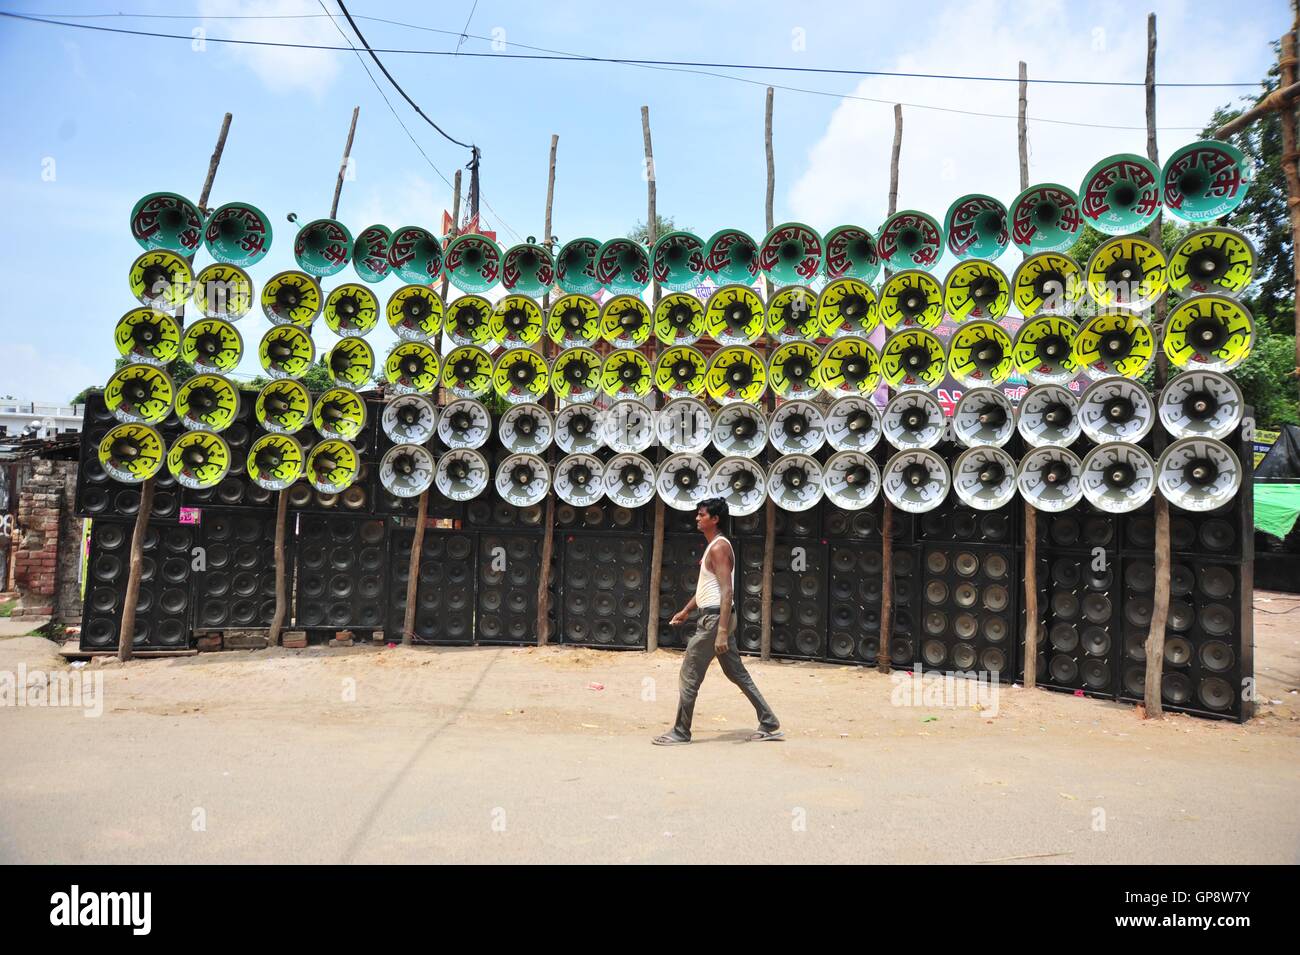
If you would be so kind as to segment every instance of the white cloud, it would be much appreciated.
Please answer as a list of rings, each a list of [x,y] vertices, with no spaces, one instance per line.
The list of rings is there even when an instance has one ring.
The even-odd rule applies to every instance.
[[[301,44],[344,45],[344,39],[329,19],[324,17],[320,4],[309,0],[200,0],[199,12],[210,35],[259,42],[284,42]],[[277,93],[304,91],[319,97],[329,88],[340,69],[339,58],[354,54],[325,50],[294,49],[226,44],[209,44],[208,50],[219,48],[250,68],[271,91]],[[315,19],[275,19],[279,17],[315,14]],[[260,17],[266,19],[206,19],[220,16]],[[346,34],[349,26],[344,22],[340,24]]]

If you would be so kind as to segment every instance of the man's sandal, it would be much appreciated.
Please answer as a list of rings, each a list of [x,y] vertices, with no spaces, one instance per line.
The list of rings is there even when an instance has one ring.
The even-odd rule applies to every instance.
[[[690,743],[690,739],[682,739],[674,736],[669,733],[653,738],[652,743],[655,745],[667,746],[678,745],[685,745]]]
[[[748,741],[783,740],[784,734],[782,730],[766,731],[760,729],[749,736]]]

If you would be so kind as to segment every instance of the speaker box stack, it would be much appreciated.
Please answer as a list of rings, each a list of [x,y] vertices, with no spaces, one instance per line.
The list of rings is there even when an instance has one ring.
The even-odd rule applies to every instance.
[[[108,476],[99,460],[98,449],[100,441],[117,422],[104,403],[102,392],[97,391],[87,394],[80,441],[80,460],[75,499],[76,514],[83,517],[98,518],[134,518],[139,509],[141,485],[117,482]],[[164,465],[154,480],[155,488],[150,517],[151,521],[177,522],[181,500],[181,489]],[[174,438],[185,430],[173,413],[157,429],[168,447]]]
[[[261,487],[249,480],[247,473],[247,457],[253,442],[267,433],[257,422],[254,412],[256,393],[251,391],[241,391],[238,412],[232,424],[219,434],[230,447],[231,464],[228,474],[214,488],[186,489],[183,494],[184,506],[208,509],[215,507],[274,508],[276,501],[276,492]]]
[[[474,622],[477,549],[474,536],[462,532],[425,528],[418,572],[413,642],[419,644],[446,645],[468,645],[474,641]],[[415,532],[408,528],[398,528],[391,533],[389,610],[386,631],[389,641],[401,641],[405,613],[410,554]]]
[[[308,515],[299,517],[298,540],[296,626],[305,629],[333,630],[348,629],[371,631],[383,628],[388,604],[386,567],[387,561],[387,527],[383,520],[340,515]]]
[[[289,488],[289,508],[301,514],[350,515],[354,517],[373,513],[375,509],[375,488],[377,484],[378,456],[376,435],[382,432],[377,423],[382,413],[382,402],[366,400],[366,421],[358,435],[350,442],[357,452],[359,465],[356,481],[341,493],[335,494],[319,492],[304,478]],[[320,438],[314,428],[309,425],[293,436],[302,445],[305,459]],[[261,429],[254,437],[260,437]]]
[[[540,534],[506,534],[484,533],[479,536],[477,588],[476,642],[484,643],[523,645],[537,643],[537,601],[541,561],[542,539]],[[553,633],[555,629],[559,573],[558,560],[553,559],[548,615]]]
[[[478,497],[465,505],[465,526],[471,528],[496,528],[517,530],[523,529],[540,530],[544,521],[545,513],[545,505],[541,504],[525,507],[519,507],[502,500],[491,485]]]
[[[202,514],[198,535],[204,549],[204,570],[194,573],[195,614],[193,622],[195,629],[258,629],[271,627],[275,611],[274,512],[248,509],[237,510],[213,509]],[[293,566],[293,534],[286,533],[286,561],[289,568]]]
[[[646,647],[651,541],[646,535],[571,533],[557,534],[557,543],[562,549],[562,607],[560,615],[560,643],[618,649]]]
[[[556,535],[557,544],[562,539],[561,534],[570,531],[610,531],[628,534],[641,533],[648,524],[647,512],[653,513],[653,505],[636,508],[626,508],[606,501],[583,508],[573,506],[557,500],[555,509]]]
[[[1116,697],[1117,661],[1123,649],[1118,596],[1121,566],[1114,550],[1099,546],[1093,551],[1059,549],[1040,552],[1037,569],[1039,613],[1038,654],[1035,663],[1038,682],[1045,687],[1109,699]]]
[[[669,648],[684,648],[694,630],[690,623],[675,627],[668,622],[694,595],[705,543],[702,534],[665,533],[660,583],[659,646]],[[741,585],[738,581],[736,598],[739,603],[742,594]],[[670,511],[666,517],[687,513]],[[680,526],[680,521],[672,520],[674,524]],[[738,629],[743,625],[738,621]]]
[[[143,541],[142,571],[133,638],[134,650],[177,650],[189,647],[191,590],[190,581],[195,536],[191,527],[172,524],[150,523]],[[92,526],[80,647],[84,651],[112,650],[118,647],[122,612],[127,585],[133,523],[99,519]]]

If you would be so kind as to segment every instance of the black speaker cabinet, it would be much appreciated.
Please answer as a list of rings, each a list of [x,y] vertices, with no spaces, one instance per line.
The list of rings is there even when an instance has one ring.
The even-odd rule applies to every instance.
[[[989,679],[1010,680],[1014,672],[1013,651],[1019,578],[1014,547],[963,543],[925,545],[922,550],[922,576],[920,616],[920,662],[926,671],[987,674]]]
[[[526,507],[518,507],[502,500],[491,483],[480,496],[465,505],[465,526],[472,529],[487,528],[497,528],[513,530],[539,530],[543,525],[545,514],[545,503]],[[495,479],[496,470],[494,465],[490,476]]]
[[[854,511],[844,510],[832,504],[826,503],[822,510],[823,518],[822,535],[832,544],[841,541],[880,541],[883,527],[883,498],[879,498],[866,508]],[[913,538],[913,515],[894,508],[892,522],[892,538],[896,546],[912,544]]]
[[[779,537],[775,540],[773,556],[771,652],[773,656],[785,658],[820,659],[825,655],[826,637],[827,576],[828,555],[826,544],[818,540]],[[761,574],[761,546],[759,553]]]
[[[1123,649],[1120,619],[1121,563],[1114,551],[1101,549],[1087,554],[1065,551],[1044,551],[1038,556],[1038,599],[1039,609],[1038,652],[1035,664],[1038,683],[1045,687],[1113,700],[1117,694],[1117,661]]]
[[[368,519],[349,516],[326,516],[307,514],[298,519],[297,595],[295,626],[306,629],[349,629],[374,631],[384,627],[388,605],[386,565],[387,527],[383,519]]]
[[[587,532],[606,531],[623,535],[639,533],[653,525],[653,503],[637,508],[628,508],[616,505],[607,500],[584,508],[567,504],[557,499],[555,513],[557,539],[560,534],[575,531]]]
[[[702,534],[665,534],[660,583],[659,646],[670,648],[684,648],[693,631],[691,622],[674,628],[668,621],[694,597],[705,541]],[[737,601],[741,599],[739,578],[744,574],[738,574]],[[743,624],[738,620],[738,635]],[[761,588],[761,577],[757,582]]]
[[[978,510],[965,506],[954,494],[950,494],[945,503],[938,508],[915,516],[918,538],[923,542],[975,543],[1005,548],[1013,548],[1021,543],[1021,533],[1017,516],[1022,510],[1022,502],[1018,499],[996,510]]]
[[[501,534],[484,532],[480,535],[477,580],[476,640],[480,643],[526,645],[537,642],[537,602],[542,553],[542,536],[538,534]],[[558,560],[553,559],[548,616],[555,630],[557,581],[559,576]]]
[[[882,599],[882,560],[880,544],[832,540],[829,546],[828,615],[826,661],[838,663],[876,664],[878,657],[881,603]]]
[[[191,572],[195,535],[191,527],[171,524],[149,524],[144,540],[141,580],[137,602],[133,644],[135,650],[178,650],[188,648],[190,641]],[[122,612],[127,585],[133,523],[99,519],[92,524],[80,647],[84,651],[106,651],[118,647]]]
[[[1091,552],[1096,548],[1113,549],[1118,547],[1118,532],[1116,516],[1097,509],[1085,500],[1080,500],[1075,506],[1065,511],[1054,513],[1038,512],[1036,521],[1038,546],[1040,550],[1049,550],[1055,552]],[[1023,499],[1017,497],[1017,506],[1023,507]]]
[[[474,641],[474,622],[477,549],[475,536],[463,532],[426,528],[423,539],[418,574],[413,642],[419,644],[446,645],[468,645]],[[414,530],[409,528],[398,528],[391,533],[389,607],[386,633],[391,642],[401,641]]]
[[[275,573],[274,554],[275,514],[266,510],[213,508],[202,512],[198,535],[204,549],[204,569],[194,573],[195,612],[193,621],[194,629],[258,629],[271,627],[275,609]],[[294,537],[291,518],[285,534],[286,560],[286,601],[292,580]]]
[[[96,391],[87,395],[80,439],[79,467],[75,498],[75,513],[81,517],[134,519],[139,510],[141,485],[118,482],[110,478],[99,462],[98,447],[103,436],[118,422],[104,404],[102,392]],[[182,501],[181,489],[164,464],[154,481],[155,488],[150,517],[151,522],[177,522]],[[157,428],[167,446],[184,430],[173,413]]]
[[[645,648],[648,616],[651,540],[644,535],[556,534],[556,547],[560,549],[563,572],[560,643],[619,649]]]

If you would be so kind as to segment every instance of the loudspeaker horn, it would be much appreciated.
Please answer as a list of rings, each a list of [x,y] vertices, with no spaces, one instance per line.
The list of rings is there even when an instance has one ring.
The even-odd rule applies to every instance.
[[[426,341],[438,335],[442,328],[444,305],[441,297],[432,287],[420,285],[404,285],[393,293],[388,300],[385,310],[386,322],[399,339],[414,341]]]
[[[1105,513],[1130,513],[1150,500],[1155,488],[1155,464],[1145,450],[1133,444],[1122,442],[1100,443],[1083,458],[1081,479],[1083,496],[1096,508]]]
[[[353,242],[352,236],[343,223],[333,219],[318,219],[310,222],[299,230],[294,240],[294,255],[299,269],[317,278],[327,277],[342,271],[350,261]]]
[[[890,330],[915,327],[931,329],[942,323],[944,297],[941,285],[934,277],[923,271],[913,269],[897,273],[889,278],[882,287],[878,313],[886,328]]]
[[[471,345],[485,348],[494,345],[491,324],[493,307],[486,298],[476,295],[465,295],[448,303],[445,314],[444,329],[455,345],[460,346]]]
[[[554,425],[550,415],[540,404],[526,403],[513,406],[501,415],[498,426],[498,436],[503,446],[512,453],[522,453],[541,454],[551,445],[554,434]]]
[[[380,483],[390,494],[400,498],[418,497],[432,486],[436,465],[433,455],[423,446],[416,444],[398,444],[389,449],[381,460],[379,470]]]
[[[429,343],[415,341],[397,342],[385,359],[384,370],[385,379],[396,394],[417,393],[432,394],[438,385],[440,378],[440,365],[438,355]],[[463,362],[468,351],[473,357],[472,381],[475,387],[479,387],[480,379],[474,376],[482,375],[482,390],[486,390],[487,379],[490,375],[491,363],[482,349],[467,346],[453,350],[448,357],[448,365],[454,356]],[[455,383],[449,382],[444,375],[443,380],[457,396],[465,396],[456,390],[460,379]],[[489,370],[483,372],[483,365]]]
[[[1086,290],[1082,269],[1073,258],[1062,253],[1044,252],[1029,256],[1015,270],[1012,280],[1012,295],[1014,303],[1022,316],[1033,317],[1041,315],[1069,316],[1074,314],[1082,300]]]
[[[1080,211],[1086,223],[1105,235],[1120,236],[1138,232],[1146,228],[1159,213],[1161,208],[1159,171],[1152,162],[1136,154],[1117,154],[1102,160],[1091,169],[1080,186]]]
[[[728,456],[722,458],[714,465],[709,478],[709,496],[722,498],[728,505],[729,514],[734,518],[748,516],[756,512],[766,500],[766,476],[761,465],[745,456]]]
[[[305,470],[309,482],[315,490],[327,494],[340,494],[354,483],[359,475],[360,462],[356,449],[347,441],[339,439],[327,439],[316,443],[308,454]]]
[[[1045,384],[1033,387],[1023,397],[1017,409],[1017,430],[1028,445],[1035,448],[1044,447],[1067,447],[1077,439],[1081,430],[1077,401],[1066,387],[1054,384]]]
[[[1153,306],[1166,291],[1168,284],[1166,259],[1160,248],[1144,238],[1132,236],[1121,236],[1106,241],[1095,250],[1086,267],[1086,281],[1088,294],[1099,308],[1125,307],[1135,310],[1144,310]]]
[[[711,437],[714,448],[724,456],[755,457],[762,452],[767,442],[767,422],[760,408],[747,404],[731,404],[718,410],[714,419]]]
[[[1153,333],[1149,324],[1131,311],[1118,310],[1099,314],[1087,322],[1080,330],[1074,342],[1072,356],[1074,362],[1089,378],[1096,379],[1116,374],[1130,378],[1139,378],[1154,358],[1155,349]]]
[[[381,426],[386,437],[395,444],[426,444],[437,432],[438,416],[437,409],[428,397],[418,394],[410,394],[397,397],[387,402],[381,416]]]
[[[165,420],[172,413],[175,395],[175,387],[169,375],[162,369],[156,366],[138,363],[124,366],[116,371],[106,383],[103,394],[105,405],[118,421],[124,423],[155,425]]]
[[[220,319],[201,319],[187,327],[181,340],[180,356],[182,360],[191,363],[198,370],[226,374],[235,370],[242,356],[243,345],[242,337],[232,324]]]
[[[247,457],[247,474],[256,485],[267,490],[284,490],[300,480],[305,472],[305,455],[302,447],[297,440],[285,434],[272,433],[261,436],[252,444]]]
[[[97,453],[100,465],[111,479],[124,483],[140,483],[149,479],[158,473],[164,462],[166,448],[159,432],[148,425],[137,423],[120,423],[109,429],[99,443]]]
[[[814,454],[822,448],[826,440],[826,428],[824,416],[816,405],[806,400],[785,401],[772,413],[768,431],[770,443],[775,450],[782,454]]]
[[[445,251],[444,264],[449,281],[458,289],[467,293],[482,293],[494,287],[501,279],[502,255],[499,246],[489,238],[478,234],[471,233],[456,237],[449,242]]]
[[[217,208],[208,219],[204,232],[204,243],[210,255],[218,262],[242,268],[250,268],[262,260],[271,247],[273,234],[270,220],[255,206],[242,203],[227,203]]]
[[[1242,467],[1237,457],[1227,445],[1217,440],[1189,436],[1175,441],[1161,454],[1156,472],[1157,487],[1164,498],[1171,504],[1184,510],[1198,512],[1214,510],[1227,504],[1236,497],[1242,482]]]
[[[824,480],[826,497],[837,507],[843,510],[855,511],[864,509],[874,502],[879,493],[881,484],[879,470],[874,461],[865,453],[849,450],[841,450],[831,455],[825,465]]]
[[[431,285],[437,280],[443,270],[443,251],[439,240],[430,232],[418,226],[403,226],[393,231],[387,256],[391,269],[404,283]]]
[[[194,277],[190,264],[178,254],[167,250],[158,249],[144,252],[134,260],[129,272],[129,283],[133,297],[141,304],[171,314],[183,306],[193,286]]]
[[[440,456],[435,471],[435,485],[442,496],[454,502],[464,502],[476,498],[486,489],[489,479],[489,467],[487,459],[478,450],[466,449],[454,449]]]
[[[949,208],[944,221],[947,249],[959,260],[971,259],[994,260],[1004,252],[1009,244],[1008,211],[1002,203],[989,195],[971,194],[957,199]]]
[[[955,407],[952,422],[954,435],[960,443],[967,447],[982,446],[1003,447],[1015,432],[1015,413],[1010,400],[1004,392],[998,389],[985,387],[972,389],[964,393]]]
[[[1017,486],[1022,497],[1037,510],[1050,513],[1060,512],[1074,507],[1082,497],[1081,462],[1074,453],[1064,447],[1046,446],[1034,448],[1023,457],[1017,475]]]
[[[868,284],[874,281],[881,268],[881,262],[877,251],[875,238],[866,230],[854,225],[843,225],[831,230],[825,237],[825,276],[830,281],[845,278],[857,279]]]
[[[1165,325],[1163,349],[1170,362],[1179,369],[1195,368],[1215,372],[1226,372],[1236,367],[1248,357],[1253,347],[1255,335],[1254,323],[1250,313],[1239,301],[1223,295],[1203,294],[1186,299],[1173,309]]]
[[[888,338],[881,356],[881,372],[886,382],[895,389],[917,388],[923,390],[932,390],[942,382],[946,369],[946,364],[943,343],[934,333],[920,328],[910,328],[895,333]]]
[[[674,345],[664,350],[655,361],[654,384],[660,392],[670,398],[694,397],[704,392],[707,361],[700,351],[690,345]]]
[[[692,397],[680,397],[669,401],[656,417],[655,425],[658,441],[671,453],[682,453],[701,454],[709,446],[712,433],[712,419],[704,402]]]
[[[312,398],[305,385],[294,379],[286,378],[270,382],[261,389],[256,399],[254,408],[255,418],[262,428],[276,434],[293,434],[301,430],[310,421]]]
[[[492,385],[496,394],[510,404],[517,404],[541,401],[549,389],[550,369],[545,359],[538,353],[526,348],[516,348],[504,352],[497,361],[492,376]]]
[[[705,331],[704,304],[692,293],[676,292],[663,297],[655,307],[653,315],[654,332],[660,342],[670,345],[689,345],[698,341]]]
[[[604,496],[604,465],[596,456],[585,453],[572,453],[562,458],[556,466],[554,477],[555,492],[562,501],[575,507],[588,507],[598,503]]]
[[[604,358],[601,371],[601,390],[607,396],[613,398],[642,398],[649,394],[653,385],[653,373],[648,359],[638,350],[627,348],[620,348],[612,351]]]
[[[181,332],[179,323],[171,316],[147,307],[139,307],[126,312],[115,326],[114,338],[119,354],[131,361],[165,367],[177,358],[180,350]]]
[[[639,453],[645,451],[652,443],[655,433],[652,412],[647,406],[636,400],[621,400],[613,403],[603,415],[604,443],[616,453]]]
[[[943,301],[944,310],[953,321],[960,323],[972,319],[990,319],[996,321],[1008,313],[1010,302],[1010,284],[1005,273],[991,262],[981,259],[969,259],[961,263],[949,272],[944,284]]]
[[[290,270],[276,274],[264,285],[260,298],[263,313],[272,324],[289,324],[304,328],[310,328],[322,309],[324,298],[320,285],[313,277],[303,272]]]
[[[705,332],[720,345],[747,345],[753,343],[762,335],[765,325],[763,304],[761,299],[753,289],[742,285],[731,285],[719,289],[710,297],[705,310]]]
[[[510,247],[506,252],[502,261],[501,283],[507,292],[523,296],[540,297],[551,289],[555,281],[555,266],[549,249],[534,242],[528,242]]]
[[[375,368],[375,355],[370,345],[363,338],[341,338],[330,350],[325,357],[325,364],[332,380],[336,384],[358,389],[363,388],[372,378]]]
[[[442,411],[437,426],[437,434],[441,442],[449,449],[477,449],[483,447],[491,437],[492,421],[487,408],[479,401],[467,398],[453,400]]]
[[[662,288],[669,291],[686,291],[698,285],[704,279],[704,246],[699,236],[686,231],[674,231],[664,235],[655,242],[651,255],[652,276]]]
[[[964,388],[984,385],[999,386],[1009,379],[1013,370],[1013,341],[1006,331],[993,321],[977,320],[957,327],[949,340],[948,371]]]
[[[176,414],[185,428],[198,431],[221,432],[230,426],[238,415],[240,406],[239,390],[227,379],[216,374],[197,374],[181,384],[177,390],[175,405]]]
[[[759,248],[757,259],[758,269],[777,285],[808,283],[817,277],[822,267],[823,249],[821,238],[815,230],[801,223],[790,222],[776,226],[767,234]]]
[[[827,440],[835,451],[857,451],[865,454],[877,446],[882,434],[880,415],[869,396],[852,394],[835,399],[826,414]]]
[[[960,501],[968,507],[978,510],[996,510],[1009,503],[1016,494],[1016,464],[1009,454],[1000,448],[987,445],[977,445],[966,449],[957,457],[953,467],[953,487]]]
[[[1170,289],[1183,295],[1213,293],[1237,297],[1248,287],[1254,274],[1257,256],[1254,246],[1245,235],[1235,230],[1221,227],[1213,227],[1195,230],[1184,237],[1174,248],[1169,259],[1168,277]]]
[[[572,401],[586,402],[592,399],[599,393],[602,362],[601,356],[592,349],[584,347],[569,347],[562,350],[553,363],[550,375],[550,389],[557,397]]]
[[[909,513],[924,513],[939,507],[946,499],[951,483],[951,476],[947,465],[940,456],[930,449],[899,450],[888,460],[882,475],[882,487],[887,499],[894,507]]]
[[[1069,319],[1051,315],[1040,315],[1025,322],[1017,333],[1013,346],[1013,362],[1017,371],[1026,377],[1031,384],[1065,384],[1074,379],[1079,371],[1074,359],[1074,343],[1078,334],[1078,326]]]
[[[203,217],[196,205],[176,193],[159,192],[146,195],[133,206],[130,222],[131,235],[145,251],[162,250],[185,256],[192,256],[198,251],[203,235]]]
[[[934,268],[943,252],[944,236],[938,222],[927,214],[914,210],[902,210],[890,216],[881,227],[877,242],[877,252],[885,267],[894,270],[917,269],[928,271]]]
[[[746,346],[734,345],[721,348],[713,354],[706,376],[706,391],[711,398],[720,404],[736,402],[756,403],[767,389],[766,368],[760,355],[753,349]]]
[[[1089,439],[1098,444],[1113,442],[1137,443],[1149,432],[1155,420],[1154,408],[1145,388],[1133,380],[1115,376],[1097,380],[1084,391],[1079,401],[1078,416],[1082,430]]]
[[[616,505],[628,508],[636,508],[651,502],[655,493],[655,470],[653,464],[640,453],[620,453],[611,458],[605,467],[603,478],[606,496]]]
[[[946,424],[943,409],[937,400],[927,392],[911,389],[898,394],[889,401],[881,417],[883,434],[886,440],[896,448],[903,450],[934,448],[943,438]]]
[[[601,245],[595,238],[582,237],[568,241],[562,246],[556,260],[556,279],[562,291],[571,294],[593,295],[602,287],[596,272],[596,259]]]
[[[196,277],[192,299],[204,317],[225,319],[233,322],[243,317],[251,310],[253,298],[252,281],[246,272],[237,266],[215,262],[203,268]]]
[[[195,431],[179,434],[173,441],[167,455],[166,461],[169,472],[183,488],[202,489],[214,487],[225,478],[231,468],[231,450],[225,440],[215,433]]]
[[[583,453],[592,455],[603,446],[604,437],[602,419],[602,413],[595,405],[587,403],[577,403],[568,405],[558,411],[555,418],[556,444],[567,454]]]
[[[1243,417],[1244,401],[1241,389],[1228,377],[1214,372],[1193,370],[1181,374],[1172,379],[1159,394],[1158,415],[1166,431],[1175,438],[1194,437],[1222,440],[1235,430]]]
[[[1077,195],[1065,186],[1053,183],[1032,185],[1019,194],[1013,202],[1011,212],[1010,238],[1019,250],[1027,256],[1043,253],[1066,252],[1076,243],[1082,222]]]
[[[822,334],[820,314],[817,307],[817,295],[805,285],[791,285],[779,289],[770,296],[766,310],[767,332],[779,342],[804,340],[809,341],[819,338]]]
[[[615,295],[624,294],[639,295],[650,282],[650,261],[646,248],[634,239],[620,238],[607,241],[599,247],[595,263],[596,277],[600,284]]]
[[[295,325],[281,325],[272,328],[264,334],[259,344],[258,354],[261,367],[273,378],[300,378],[307,372],[315,358],[315,348],[311,337],[307,331]]]
[[[391,267],[388,256],[392,238],[392,230],[381,224],[375,224],[367,227],[358,234],[353,245],[352,258],[353,268],[361,280],[372,284],[382,282],[389,274]]]
[[[576,346],[586,347],[595,343],[600,335],[600,307],[588,294],[571,293],[559,297],[551,307],[547,320],[547,331],[552,341],[564,348]]]
[[[848,337],[833,340],[824,350],[819,367],[818,376],[821,388],[834,395],[869,395],[875,392],[881,382],[881,360],[875,348],[866,339],[859,337]]]
[[[767,494],[779,508],[792,512],[800,512],[812,509],[821,499],[824,492],[824,477],[821,466],[812,456],[800,454],[781,455],[771,467],[767,479]]]
[[[1166,162],[1161,175],[1161,193],[1165,208],[1174,216],[1187,222],[1208,222],[1228,215],[1234,211],[1244,199],[1251,184],[1252,168],[1240,150],[1226,142],[1204,140],[1187,145],[1174,152]]]
[[[312,422],[318,433],[325,438],[352,441],[360,434],[365,425],[367,417],[366,404],[357,393],[347,388],[336,387],[327,390],[318,397],[312,410]]]
[[[660,466],[656,481],[656,490],[660,499],[671,508],[681,511],[694,511],[709,495],[710,464],[702,455],[684,452],[670,454]]]
[[[324,309],[324,319],[328,329],[341,337],[359,337],[368,334],[378,324],[378,302],[373,293],[364,285],[348,283],[332,289],[327,298]]]
[[[703,270],[704,276],[712,280],[715,287],[730,284],[752,284],[758,276],[758,247],[750,235],[737,229],[725,228],[715,233],[707,242],[704,249]]]
[[[822,291],[818,298],[817,306],[823,334],[830,337],[838,337],[852,335],[869,336],[879,324],[880,320],[875,293],[865,281],[852,278],[842,278],[830,282]]]
[[[524,294],[512,294],[502,298],[493,309],[489,323],[492,341],[508,349],[531,347],[540,341],[543,333],[543,317],[538,303]]]
[[[636,295],[616,295],[608,300],[601,309],[600,328],[602,339],[619,348],[636,348],[648,342],[653,327],[650,309],[643,300]]]
[[[807,341],[791,341],[778,346],[772,353],[767,367],[772,390],[779,397],[788,399],[801,398],[810,398],[818,394],[821,388],[820,377],[821,349]]]

